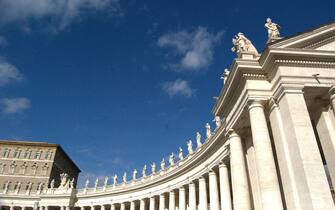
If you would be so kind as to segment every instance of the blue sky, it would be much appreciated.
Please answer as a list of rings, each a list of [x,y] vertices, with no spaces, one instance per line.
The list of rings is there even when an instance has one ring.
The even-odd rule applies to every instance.
[[[194,141],[196,132],[200,131],[204,135],[204,124],[212,121],[211,109],[214,103],[213,96],[218,95],[223,83],[219,78],[224,68],[229,67],[235,55],[231,51],[231,38],[241,31],[252,41],[259,51],[263,50],[267,35],[264,25],[266,18],[270,17],[283,28],[281,32],[283,36],[291,35],[334,20],[335,3],[331,0],[315,2],[309,1],[202,1],[193,0],[188,1],[172,0],[167,1],[111,0],[0,0],[0,138],[39,141],[59,143],[83,171],[83,177],[91,177],[117,174],[121,176],[125,170],[129,173],[135,168],[140,171],[144,164],[157,163],[182,146],[186,151],[186,141],[192,137]]]

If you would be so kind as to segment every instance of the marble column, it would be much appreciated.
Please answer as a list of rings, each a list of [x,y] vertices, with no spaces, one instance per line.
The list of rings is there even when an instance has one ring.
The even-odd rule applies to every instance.
[[[155,210],[156,203],[155,202],[155,197],[151,197],[150,199],[149,210]]]
[[[185,189],[184,187],[180,187],[179,190],[179,210],[186,210],[186,194]]]
[[[111,204],[110,210],[116,210],[115,204]]]
[[[197,209],[196,204],[196,187],[194,183],[192,181],[189,185],[189,210],[195,210]]]
[[[101,205],[101,210],[105,210],[105,205]]]
[[[121,203],[120,206],[120,210],[125,210],[125,203]]]
[[[262,210],[282,210],[283,207],[280,190],[274,158],[267,123],[264,112],[264,107],[260,101],[254,100],[250,102],[249,107],[249,114],[252,134],[252,138],[255,151],[256,164],[260,190]]]
[[[219,166],[219,170],[220,188],[221,206],[221,210],[232,210],[232,204],[229,179],[229,173],[226,164],[222,163]]]
[[[130,210],[135,210],[135,201],[131,201],[130,204]]]
[[[307,210],[334,210],[334,204],[332,200],[322,161],[314,132],[302,89],[304,87],[297,87],[295,90],[293,86],[287,87],[283,86],[279,91],[281,94],[275,102],[275,108],[270,108],[270,120],[281,176],[287,209],[290,210],[300,209]]]
[[[12,204],[10,207],[10,210],[14,210],[14,206]]]
[[[70,206],[66,206],[65,210],[66,208],[66,210],[70,210]]]
[[[160,195],[159,198],[159,210],[165,210],[165,194],[164,193]]]
[[[235,131],[231,129],[228,133],[228,137],[230,142],[230,156],[231,176],[232,180],[233,200],[233,210],[250,210],[252,209],[250,197],[250,193],[247,174],[246,165],[243,147],[241,138]]]
[[[209,194],[210,206],[210,210],[220,210],[220,204],[219,193],[217,177],[216,173],[214,171],[210,171],[209,174]]]
[[[145,199],[141,199],[140,202],[140,210],[146,210],[146,203]]]
[[[204,177],[200,177],[199,180],[199,209],[204,210],[208,210],[208,206],[207,193],[207,188],[206,179]]]
[[[80,208],[81,210],[85,210],[85,206],[81,206]]]
[[[62,210],[66,210],[66,206],[62,206],[61,208]],[[94,206],[92,206],[91,210],[94,210]]]
[[[169,192],[169,210],[176,210],[175,199],[175,194],[174,190],[173,190]]]

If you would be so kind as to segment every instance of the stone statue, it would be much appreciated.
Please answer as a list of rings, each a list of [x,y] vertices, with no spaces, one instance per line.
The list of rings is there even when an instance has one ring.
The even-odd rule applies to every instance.
[[[190,140],[187,142],[187,146],[188,152],[190,155],[193,154],[193,145],[192,140]]]
[[[142,170],[142,176],[144,179],[147,175],[146,176],[147,165],[144,165],[143,169]]]
[[[156,173],[156,165],[154,161],[151,165],[151,173],[154,174]]]
[[[98,187],[99,179],[98,177],[95,181],[94,189],[95,188],[97,188]]]
[[[179,147],[179,151],[178,156],[179,156],[179,160],[183,160],[184,159],[183,155],[183,151],[181,147]]]
[[[216,129],[218,129],[220,126],[221,128],[222,122],[220,118],[220,116],[215,116],[215,119],[214,120],[216,125]]]
[[[69,174],[63,173],[61,175],[60,173],[60,178],[61,180],[59,188],[65,188],[67,183],[68,175]]]
[[[232,51],[238,53],[246,52],[250,52],[253,53],[258,54],[258,52],[257,50],[251,42],[250,40],[245,37],[243,33],[239,32],[236,36],[235,34],[235,38],[232,39],[233,46]]]
[[[73,189],[74,187],[74,183],[75,179],[73,177],[70,182],[70,189]]]
[[[133,174],[133,180],[134,182],[137,178],[137,172],[138,174],[137,169],[134,169]]]
[[[104,186],[105,188],[108,184],[109,177],[107,176],[105,176],[104,182]]]
[[[161,167],[161,171],[165,170],[165,159],[163,158],[160,165]]]
[[[280,31],[279,33],[280,26],[277,24],[272,22],[271,18],[267,18],[265,25],[265,29],[266,28],[268,32],[268,36],[269,40],[273,39],[277,39],[280,38]]]
[[[170,153],[172,154],[169,156],[169,159],[170,167],[173,166],[174,166],[174,157],[175,159],[174,153]]]
[[[201,134],[198,132],[197,131],[196,140],[197,146],[198,148],[202,146],[201,139]]]
[[[116,174],[115,174],[113,178],[113,186],[116,186],[117,184],[117,180],[118,178]]]
[[[123,184],[125,185],[127,181],[127,174],[128,173],[124,172],[123,179]]]
[[[206,137],[209,138],[212,136],[210,124],[208,123],[207,122],[205,126],[206,130]]]
[[[50,188],[53,190],[55,186],[55,180],[53,178],[50,184]]]
[[[87,189],[89,184],[89,179],[86,179],[85,185],[85,189]]]
[[[227,68],[224,70],[223,77],[220,78],[223,79],[224,84],[226,84],[227,79],[229,75],[230,72]]]

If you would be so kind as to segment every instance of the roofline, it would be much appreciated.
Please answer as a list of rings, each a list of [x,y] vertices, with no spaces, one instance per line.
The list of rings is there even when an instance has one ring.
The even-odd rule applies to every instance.
[[[81,172],[81,170],[60,145],[60,144],[51,143],[43,142],[37,142],[22,140],[23,141],[17,140],[8,140],[0,139],[0,145],[15,145],[20,146],[18,145],[25,146],[34,146],[47,147],[51,147],[56,148],[56,151],[59,150],[63,153],[68,160],[76,167],[79,172]]]
[[[308,29],[294,34],[283,38],[272,42],[270,42],[265,45],[265,50],[268,47],[272,47],[270,46],[277,44],[281,42],[283,42],[295,37],[308,33],[310,33],[320,28],[324,27],[328,25],[335,24],[335,20],[332,20],[328,22],[327,23],[316,26],[313,27]]]

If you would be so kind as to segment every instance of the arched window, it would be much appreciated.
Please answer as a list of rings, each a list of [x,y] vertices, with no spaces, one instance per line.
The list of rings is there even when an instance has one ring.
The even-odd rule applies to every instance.
[[[36,175],[37,169],[38,168],[37,163],[34,163],[31,168],[32,168],[32,174],[35,175]]]
[[[15,173],[15,170],[17,166],[16,162],[14,161],[10,166],[10,173],[13,174]]]

